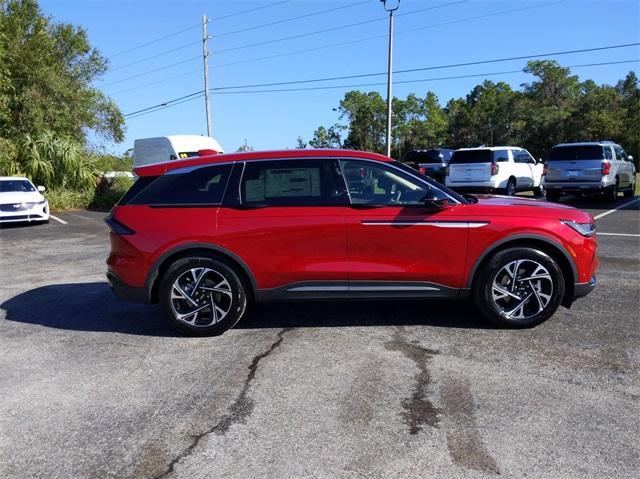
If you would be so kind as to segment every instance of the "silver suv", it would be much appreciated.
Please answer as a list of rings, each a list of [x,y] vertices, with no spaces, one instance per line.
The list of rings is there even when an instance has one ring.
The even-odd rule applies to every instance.
[[[616,200],[619,191],[623,191],[625,197],[633,197],[635,190],[635,176],[636,170],[632,156],[626,154],[620,145],[610,141],[569,143],[554,146],[547,161],[544,182],[548,201],[557,201],[562,194],[603,194],[606,200],[612,202]]]

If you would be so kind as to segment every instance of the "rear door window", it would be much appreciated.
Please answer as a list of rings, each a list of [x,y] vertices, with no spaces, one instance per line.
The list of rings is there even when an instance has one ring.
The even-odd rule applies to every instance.
[[[508,150],[495,150],[493,153],[493,158],[495,162],[508,162],[509,160],[509,154]]]
[[[136,195],[130,199],[129,204],[142,204],[167,206],[212,205],[219,205],[222,200],[232,166],[231,164],[200,167],[192,170],[173,170],[164,175],[159,177]]]
[[[463,150],[455,151],[452,156],[449,164],[457,164],[480,163],[492,163],[492,151],[487,149],[482,150]]]
[[[627,156],[623,149],[620,147],[615,147],[615,151],[617,159],[617,160],[621,161],[625,161],[627,160]]]
[[[554,147],[551,152],[549,159],[549,161],[566,161],[589,160],[602,160],[604,157],[603,147],[598,145],[577,145],[573,146]]]
[[[329,159],[310,159],[308,160],[282,160],[247,162],[241,182],[242,205],[251,206],[322,206],[337,205],[346,201],[346,191],[339,177],[337,161]]]

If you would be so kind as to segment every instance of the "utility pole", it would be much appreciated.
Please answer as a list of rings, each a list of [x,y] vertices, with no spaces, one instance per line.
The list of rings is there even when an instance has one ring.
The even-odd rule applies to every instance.
[[[389,12],[389,31],[388,54],[388,67],[387,90],[387,107],[386,130],[386,155],[390,157],[391,155],[391,147],[392,139],[391,135],[392,129],[392,69],[393,47],[393,30],[394,22],[393,13],[399,8],[400,0],[397,0],[397,5],[393,8],[387,8],[387,0],[380,0],[383,4],[384,9]]]
[[[209,54],[207,46],[207,40],[210,38],[207,34],[207,26],[208,20],[206,15],[202,15],[202,29],[203,55],[204,77],[204,88],[205,108],[206,114],[207,136],[212,137],[211,117],[211,113],[209,91],[208,66],[208,58]]]

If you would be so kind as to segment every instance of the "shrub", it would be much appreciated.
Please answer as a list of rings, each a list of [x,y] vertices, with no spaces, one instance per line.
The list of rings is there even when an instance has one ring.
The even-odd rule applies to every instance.
[[[91,203],[91,207],[99,209],[109,209],[113,207],[125,193],[126,193],[133,183],[133,179],[126,177],[117,177],[109,179],[103,177],[95,190],[95,194]]]
[[[51,211],[59,211],[83,209],[87,208],[93,200],[94,194],[94,189],[88,188],[77,191],[66,188],[54,188],[47,190],[44,194],[48,201],[49,205]]]

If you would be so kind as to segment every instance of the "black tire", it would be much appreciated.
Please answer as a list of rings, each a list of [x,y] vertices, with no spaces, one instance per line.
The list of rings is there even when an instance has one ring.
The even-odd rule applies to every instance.
[[[604,201],[608,203],[613,203],[617,201],[618,193],[618,181],[616,178],[616,183],[612,186],[607,188],[604,193]]]
[[[542,251],[526,247],[515,247],[500,251],[490,258],[482,267],[475,278],[472,293],[475,303],[483,315],[490,321],[498,326],[512,328],[527,328],[535,326],[545,321],[553,315],[561,304],[565,291],[565,279],[560,267],[554,259]],[[520,283],[516,282],[514,288],[510,289],[510,283],[505,284],[500,278],[508,277],[506,270],[518,260],[522,261],[516,275],[521,272],[520,276],[530,274],[537,264],[548,272],[549,279],[544,278]],[[509,290],[519,300],[506,295],[499,299],[493,299],[501,293],[497,290],[494,296],[494,280],[500,288]],[[516,318],[521,315],[516,311],[509,315],[505,308],[516,307],[520,304],[519,299],[525,299],[521,318]],[[546,304],[542,307],[544,300],[549,296]]]
[[[627,198],[633,198],[635,195],[635,187],[636,189],[635,176],[634,179],[629,188],[630,189],[628,189],[624,191],[624,197]]]
[[[517,187],[517,183],[515,179],[511,177],[508,181],[504,194],[508,196],[514,196],[516,192]]]
[[[551,191],[547,190],[546,193],[546,197],[547,201],[554,202],[559,202],[561,195],[559,192],[555,191]]]
[[[188,336],[212,336],[219,335],[231,328],[244,316],[247,308],[247,296],[246,287],[234,269],[226,263],[217,259],[202,257],[187,257],[175,261],[164,274],[160,284],[159,299],[167,319],[174,329]],[[192,296],[190,293],[194,285],[193,274],[198,275],[201,271],[206,271]],[[189,311],[194,311],[200,308],[195,315],[189,315]],[[173,287],[179,281],[178,286],[182,292]],[[178,316],[183,312],[183,320]],[[183,291],[189,298],[182,296]],[[215,288],[215,292],[210,289]]]
[[[546,194],[546,192],[543,186],[541,184],[541,186],[534,188],[533,187],[533,192],[534,196],[540,198],[544,198]]]

